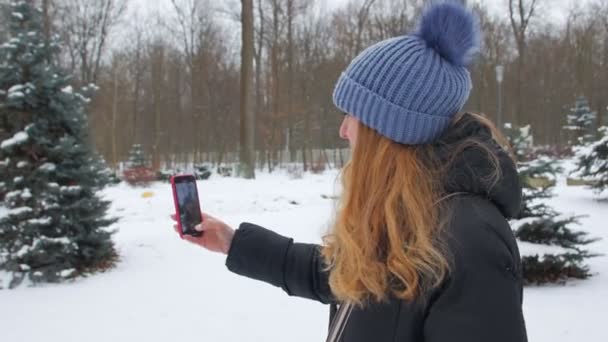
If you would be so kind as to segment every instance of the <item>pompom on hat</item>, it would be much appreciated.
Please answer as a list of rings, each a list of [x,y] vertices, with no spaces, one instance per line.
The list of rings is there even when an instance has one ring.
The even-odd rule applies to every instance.
[[[416,31],[412,34],[397,37],[380,42],[368,48],[354,59],[338,80],[333,95],[334,104],[342,111],[356,117],[365,125],[375,130],[384,136],[399,143],[410,145],[433,143],[448,127],[453,117],[462,109],[468,98],[472,89],[472,82],[468,68],[479,51],[481,42],[481,32],[478,17],[457,0],[447,1],[435,1],[426,8]]]

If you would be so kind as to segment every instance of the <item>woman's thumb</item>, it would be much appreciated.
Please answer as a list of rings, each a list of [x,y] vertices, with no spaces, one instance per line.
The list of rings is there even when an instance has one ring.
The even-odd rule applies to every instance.
[[[204,221],[194,227],[196,231],[203,232],[207,230],[209,230],[210,226],[208,221],[206,220],[202,220]]]

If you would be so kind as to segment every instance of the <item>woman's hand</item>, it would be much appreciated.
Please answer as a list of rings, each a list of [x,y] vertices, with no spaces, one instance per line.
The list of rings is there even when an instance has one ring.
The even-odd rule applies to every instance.
[[[228,254],[234,234],[234,229],[223,222],[211,216],[204,213],[202,213],[203,222],[195,227],[196,230],[203,233],[201,237],[195,237],[188,235],[183,235],[183,239],[213,252]],[[176,232],[179,232],[177,223],[173,227]],[[175,222],[176,220],[174,213],[171,217]]]

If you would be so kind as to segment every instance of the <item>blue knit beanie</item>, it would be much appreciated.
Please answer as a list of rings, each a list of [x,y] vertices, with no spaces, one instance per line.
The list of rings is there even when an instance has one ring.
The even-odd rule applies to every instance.
[[[463,107],[473,87],[468,67],[479,50],[481,36],[478,18],[458,0],[435,2],[425,10],[418,28],[415,33],[382,41],[368,48],[355,58],[338,80],[333,95],[334,104],[342,111],[356,117],[365,125],[375,130],[384,136],[399,143],[411,145],[431,143],[440,137],[450,124],[451,120]]]

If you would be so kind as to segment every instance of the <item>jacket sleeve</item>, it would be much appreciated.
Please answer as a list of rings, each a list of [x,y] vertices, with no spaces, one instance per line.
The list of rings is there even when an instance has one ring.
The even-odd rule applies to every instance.
[[[328,277],[323,260],[320,254],[320,246],[312,244],[294,243],[293,240],[261,227],[248,223],[242,223],[235,233],[226,261],[228,269],[237,274],[268,283],[281,288],[291,296],[296,296],[315,300],[327,304],[332,303],[333,299],[328,281]]]
[[[491,216],[497,220],[480,219],[475,215],[455,214],[462,217],[456,223],[448,243],[453,257],[453,265],[449,276],[431,299],[427,310],[424,328],[425,342],[488,342],[527,342],[525,325],[522,310],[522,286],[520,260],[515,240],[508,224],[501,216]]]

